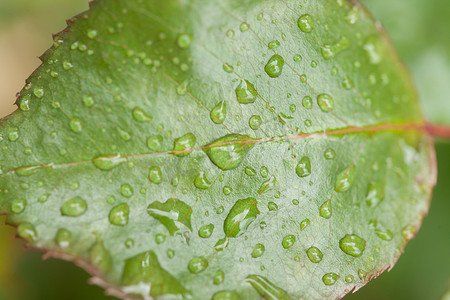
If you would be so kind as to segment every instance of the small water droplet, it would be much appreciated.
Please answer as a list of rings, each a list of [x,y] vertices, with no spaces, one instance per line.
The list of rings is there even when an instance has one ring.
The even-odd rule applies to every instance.
[[[224,194],[227,195],[232,194],[230,193],[234,190],[229,186],[224,186],[223,191]]]
[[[24,95],[26,96],[23,96],[19,103],[19,108],[23,111],[29,111],[30,109],[30,103],[31,99],[29,95]]]
[[[128,198],[132,196],[134,192],[132,187],[130,186],[132,185],[126,184],[122,184],[121,187],[121,193],[123,196]]]
[[[262,167],[261,167],[260,171],[260,175],[264,178],[266,178],[268,175],[268,168],[264,166]]]
[[[319,209],[319,215],[324,218],[327,219],[331,218],[332,214],[332,205],[331,200],[328,200],[324,202]]]
[[[393,233],[389,230],[374,229],[377,236],[383,240],[387,241],[391,241],[393,238]]]
[[[156,151],[160,150],[163,143],[163,137],[160,135],[153,135],[155,136],[150,136],[147,140],[147,144],[148,148],[152,151]]]
[[[180,48],[185,49],[189,47],[192,41],[192,39],[191,35],[187,34],[188,33],[185,33],[178,35],[177,40],[177,44]]]
[[[352,275],[348,275],[345,277],[345,281],[348,283],[349,283],[353,282],[354,278],[354,276]]]
[[[301,31],[307,33],[312,31],[313,27],[312,28],[313,21],[312,17],[308,14],[303,14],[305,15],[300,16],[297,22],[297,24]]]
[[[303,57],[299,54],[295,54],[293,58],[294,62],[301,62],[303,59]]]
[[[339,275],[338,275],[335,273],[325,273],[327,274],[323,275],[322,280],[326,286],[327,285],[330,286],[330,285],[334,285],[337,280],[339,279]]]
[[[332,45],[324,45],[321,47],[321,51],[322,57],[326,60],[331,59],[337,55],[339,53],[348,48],[349,48],[350,44],[350,40],[346,37],[342,37],[336,44]]]
[[[93,39],[97,36],[97,31],[92,29],[88,30],[87,34],[88,38]]]
[[[168,258],[171,259],[175,256],[175,251],[172,249],[168,249],[166,253]]]
[[[358,21],[359,17],[359,10],[357,6],[354,6],[349,12],[345,18],[348,23],[350,24],[354,24]]]
[[[237,99],[237,101],[241,104],[249,104],[255,102],[257,96],[257,92],[253,84],[246,80],[241,80],[239,85],[236,89],[235,91]]]
[[[263,255],[265,251],[265,246],[262,244],[259,243],[255,245],[251,254],[251,255],[253,258],[257,258]]]
[[[334,150],[330,148],[329,148],[325,150],[324,155],[325,159],[330,160],[331,160],[335,157],[335,153],[336,154]]]
[[[270,211],[274,211],[278,210],[278,205],[274,202],[270,201],[268,204],[268,210]]]
[[[326,94],[319,94],[317,98],[317,102],[320,108],[323,112],[329,112],[333,110],[334,108],[334,103],[333,99],[330,95]]]
[[[212,224],[208,224],[203,226],[199,229],[198,234],[201,238],[209,238],[212,234],[214,230],[214,225]]]
[[[147,208],[147,212],[150,216],[154,218],[160,222],[165,226],[171,235],[173,235],[182,228],[186,228],[190,231],[192,231],[191,222],[192,208],[184,202],[178,199],[174,198],[169,198],[166,202],[162,203],[158,201],[155,201],[149,204]]]
[[[250,25],[248,23],[244,22],[243,21],[240,25],[240,27],[239,27],[241,32],[244,32],[249,30],[250,29]]]
[[[24,211],[27,204],[26,200],[22,199],[16,199],[11,202],[11,211],[16,214],[19,214],[23,212]]]
[[[98,157],[92,160],[94,166],[101,170],[106,171],[110,170],[118,166],[126,160],[125,158],[118,156],[108,157],[110,156],[104,156],[102,157]]]
[[[355,173],[355,169],[356,169],[354,165],[352,165],[340,173],[337,177],[335,184],[335,188],[334,188],[336,192],[344,192],[349,190],[353,182]]]
[[[76,117],[75,117],[70,120],[70,127],[72,131],[76,133],[80,133],[82,130],[82,124],[80,119]]]
[[[232,29],[228,30],[226,33],[226,36],[229,38],[233,38],[235,34],[234,30],[230,30]]]
[[[109,221],[112,225],[123,226],[127,225],[128,224],[129,214],[129,207],[127,203],[122,203],[112,208],[109,214]]]
[[[249,125],[251,129],[256,130],[261,126],[262,122],[262,120],[260,116],[258,115],[254,115],[249,118]]]
[[[83,199],[79,197],[75,197],[63,203],[63,204],[60,209],[62,215],[64,216],[77,217],[83,215],[87,210],[87,202]]]
[[[119,134],[119,135],[123,140],[128,141],[131,139],[131,134],[128,132],[119,127],[116,127],[116,129]]]
[[[269,41],[268,48],[271,49],[275,49],[279,47],[280,46],[280,42],[278,40],[274,40],[270,42]]]
[[[64,228],[59,228],[55,236],[55,241],[58,246],[62,248],[67,248],[70,244],[72,239],[72,235],[70,231]]]
[[[201,256],[197,256],[199,257],[195,257],[190,260],[188,266],[188,270],[193,274],[197,274],[203,271],[208,267],[208,263],[207,259]]]
[[[127,249],[129,249],[133,247],[134,245],[134,240],[130,238],[128,238],[126,239],[124,244]]]
[[[215,285],[219,285],[219,284],[223,283],[224,279],[224,272],[221,270],[217,270],[213,277],[213,282]]]
[[[225,101],[221,101],[211,110],[210,115],[211,120],[216,124],[219,124],[223,123],[226,117],[227,109],[226,103]]]
[[[256,171],[253,168],[249,167],[245,167],[245,174],[249,176],[254,176],[256,175]]]
[[[192,152],[196,142],[196,136],[191,133],[187,133],[174,141],[173,151],[176,152],[173,154],[179,157],[183,157],[188,155]]]
[[[345,253],[354,257],[360,257],[363,253],[365,249],[366,243],[366,241],[360,237],[354,234],[346,234],[341,240],[340,238],[339,245],[340,249]]]
[[[40,203],[44,203],[49,199],[47,198],[51,195],[47,193],[44,193],[46,194],[41,194],[43,195],[39,196],[38,201]]]
[[[300,177],[306,177],[310,175],[311,173],[311,165],[310,158],[306,156],[303,156],[297,165],[295,170],[296,174]]]
[[[306,252],[308,257],[310,261],[314,263],[320,263],[323,257],[323,253],[316,247],[310,247]]]
[[[194,180],[194,185],[196,188],[205,190],[209,188],[211,184],[211,183],[207,178],[204,172],[200,172]]]
[[[71,62],[67,61],[63,61],[63,67],[65,70],[69,70],[73,68],[73,66]]]
[[[26,222],[18,225],[17,230],[17,232],[18,236],[30,242],[31,242],[37,239],[38,236],[35,228],[31,223]]]
[[[269,60],[266,65],[264,70],[268,76],[272,78],[276,78],[280,76],[282,73],[283,68],[284,64],[284,60],[280,55],[276,54],[269,59]]]
[[[402,236],[407,240],[411,240],[415,235],[417,231],[417,228],[414,226],[407,226],[402,229]]]
[[[41,87],[37,88],[34,88],[33,93],[36,97],[41,98],[44,96],[44,89]]]
[[[295,240],[296,240],[294,235],[288,235],[283,238],[282,243],[283,248],[287,249],[293,246],[295,242]]]
[[[84,95],[82,100],[85,106],[86,105],[88,107],[92,107],[95,103],[94,99],[92,95]]]
[[[366,198],[366,204],[370,207],[374,207],[378,205],[384,198],[384,185],[380,183],[370,183],[367,191]]]

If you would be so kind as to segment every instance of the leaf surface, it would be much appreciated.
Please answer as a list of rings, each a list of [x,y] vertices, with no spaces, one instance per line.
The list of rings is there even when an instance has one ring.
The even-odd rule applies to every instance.
[[[67,30],[55,36],[54,46],[42,56],[43,65],[31,76],[16,102],[21,110],[1,121],[0,208],[9,214],[8,222],[18,227],[18,235],[28,240],[32,246],[49,251],[47,255],[72,260],[87,269],[98,282],[119,298],[128,295],[150,299],[299,299],[338,298],[360,287],[386,269],[392,267],[421,224],[435,180],[432,139],[421,131],[423,120],[411,80],[386,37],[362,6],[342,1],[187,1],[135,1],[95,1],[90,10],[71,20]]]

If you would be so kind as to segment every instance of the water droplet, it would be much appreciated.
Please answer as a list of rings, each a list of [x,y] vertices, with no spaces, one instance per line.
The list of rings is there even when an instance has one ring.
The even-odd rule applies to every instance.
[[[301,231],[303,230],[309,225],[310,221],[309,219],[305,219],[301,221],[300,225],[300,229]]]
[[[330,160],[334,158],[336,153],[335,152],[333,149],[329,148],[325,150],[324,155],[325,159]]]
[[[343,81],[342,84],[343,87],[348,90],[352,89],[354,87],[353,84],[352,80],[347,76],[346,76]]]
[[[87,202],[83,199],[79,197],[75,197],[63,203],[63,204],[60,209],[62,215],[64,216],[77,217],[82,215],[86,212],[87,208]]]
[[[72,235],[70,231],[64,228],[59,228],[55,236],[55,241],[58,246],[62,248],[67,248],[70,244],[72,239]]]
[[[182,228],[187,228],[192,232],[191,221],[192,208],[184,202],[174,198],[169,198],[166,202],[162,203],[158,201],[155,201],[148,205],[147,209],[147,213],[152,217],[156,219],[164,225],[172,236],[174,233]]]
[[[216,213],[216,214],[220,214],[224,212],[224,206],[221,206],[217,208]]]
[[[72,62],[71,64],[69,61],[63,61],[63,67],[65,70],[69,70],[73,68]]]
[[[340,238],[339,245],[340,249],[345,253],[354,257],[360,257],[363,253],[365,249],[366,243],[366,241],[360,237],[354,234],[346,234],[341,240]]]
[[[282,243],[283,248],[287,249],[291,247],[292,247],[295,242],[295,240],[296,240],[294,235],[288,235],[283,238]]]
[[[296,174],[300,177],[306,177],[310,175],[311,173],[311,165],[310,158],[306,156],[303,156],[297,165],[295,170]]]
[[[241,80],[239,85],[236,89],[235,91],[237,99],[237,101],[241,104],[249,104],[255,102],[257,96],[257,92],[253,85],[253,84],[246,80]]]
[[[86,105],[88,107],[92,107],[95,103],[94,99],[92,95],[84,95],[82,100],[85,106]]]
[[[213,277],[213,282],[215,285],[219,285],[219,284],[223,283],[224,279],[224,272],[222,270],[218,270],[218,272],[217,270]]]
[[[87,34],[88,38],[93,39],[97,36],[97,31],[92,29],[88,30]]]
[[[326,94],[319,94],[317,98],[317,102],[320,108],[323,112],[328,112],[332,111],[334,107],[334,103],[333,99],[330,95]]]
[[[124,203],[122,203],[112,208],[109,214],[109,221],[112,225],[123,226],[124,226],[128,224],[129,212],[129,208],[128,204]]]
[[[188,133],[174,141],[173,151],[176,152],[173,154],[179,157],[183,157],[188,155],[192,152],[196,142],[196,138],[192,133]]]
[[[260,21],[263,19],[264,14],[262,13],[261,13],[257,15],[257,20]]]
[[[301,62],[303,58],[300,54],[296,54],[295,56],[294,54],[293,60],[296,62]]]
[[[354,276],[352,275],[348,275],[345,277],[345,281],[348,283],[349,283],[353,282],[354,278]]]
[[[299,200],[297,199],[293,199],[292,202],[293,205],[299,205]]]
[[[227,195],[232,194],[230,193],[234,190],[229,186],[224,186],[223,191],[224,194]]]
[[[407,226],[402,229],[402,236],[407,240],[411,240],[415,235],[417,231],[417,228],[414,226]]]
[[[280,42],[278,40],[274,40],[270,42],[269,41],[268,48],[271,49],[275,49],[279,47],[280,46]]]
[[[232,73],[234,70],[233,66],[227,63],[224,63],[223,66],[223,70],[228,73]]]
[[[124,244],[127,249],[129,249],[133,247],[134,245],[134,240],[130,238],[127,238]]]
[[[237,168],[240,165],[248,151],[253,147],[253,141],[249,141],[249,136],[238,136],[233,134],[229,134],[203,147],[203,151],[207,154],[210,160],[218,167],[223,170],[229,170]]]
[[[335,273],[325,273],[327,274],[323,275],[322,280],[326,286],[327,285],[330,286],[330,285],[334,285],[337,280],[339,279],[339,275],[338,275]]]
[[[250,27],[250,25],[248,23],[244,22],[242,22],[240,26],[240,31],[243,32],[248,31]]]
[[[11,211],[16,214],[19,214],[23,212],[24,211],[27,204],[26,200],[22,199],[16,199],[11,202]]]
[[[281,75],[284,64],[284,60],[280,55],[276,54],[275,53],[269,60],[266,65],[264,70],[268,76],[272,78],[276,78],[280,76]]]
[[[332,214],[332,205],[331,200],[328,200],[324,202],[319,209],[319,215],[324,218],[328,219],[331,218]]]
[[[134,192],[132,187],[128,184],[122,184],[121,187],[121,193],[123,196],[128,198],[132,196]]]
[[[128,132],[119,127],[116,128],[116,129],[120,136],[123,140],[128,141],[131,139],[131,134]]]
[[[375,229],[375,234],[376,232],[377,236],[383,240],[387,241],[391,241],[393,238],[393,233],[389,230],[387,230]]]
[[[268,204],[268,210],[270,211],[274,211],[278,210],[278,205],[274,202],[270,201]]]
[[[31,224],[27,222],[23,223],[21,223],[17,228],[17,232],[18,236],[30,242],[36,240],[38,235],[37,234],[35,227]]]
[[[241,299],[237,293],[233,291],[229,291],[223,290],[225,291],[220,291],[215,293],[212,298],[212,300],[239,300]]]
[[[214,107],[210,113],[210,117],[212,121],[216,124],[220,124],[223,123],[226,117],[227,110],[226,103],[225,101],[221,101]]]
[[[344,192],[350,189],[351,186],[353,182],[355,173],[355,167],[356,166],[352,165],[340,173],[337,177],[335,184],[335,188],[334,188],[336,192]]]
[[[262,122],[262,120],[260,116],[258,115],[254,115],[249,118],[249,125],[251,129],[256,130],[261,126]]]
[[[374,207],[378,205],[384,198],[384,185],[380,183],[370,183],[368,189],[366,197],[366,204],[370,207]]]
[[[40,203],[44,203],[49,199],[47,198],[51,195],[47,193],[45,194],[41,194],[43,195],[39,196],[38,201]]]
[[[76,133],[80,133],[82,131],[82,127],[81,120],[79,118],[75,117],[70,120],[70,127],[72,131]]]
[[[306,33],[311,32],[313,28],[312,27],[313,20],[311,16],[309,14],[305,14],[301,16],[300,16],[297,22],[297,24],[301,31],[306,32]]]
[[[207,178],[204,172],[200,172],[194,180],[194,186],[200,189],[206,190],[207,189],[210,187],[211,183]]]
[[[166,238],[167,237],[163,234],[156,234],[155,236],[155,240],[156,244],[159,244],[157,245],[164,243]]]
[[[226,33],[226,36],[229,38],[233,38],[235,34],[234,30],[230,30],[232,29],[228,30]]]
[[[312,98],[309,96],[305,96],[302,100],[302,105],[307,109],[311,109],[313,104]]]
[[[132,112],[133,117],[136,121],[143,122],[150,122],[152,119],[152,117],[146,114],[141,108],[137,107],[135,107]]]
[[[322,261],[323,256],[322,252],[316,247],[310,247],[306,252],[308,257],[310,261],[314,263],[318,263]]]
[[[349,12],[345,18],[348,23],[350,24],[354,24],[358,21],[359,17],[359,10],[357,6],[354,6]]]
[[[271,282],[266,278],[262,276],[258,275],[250,275],[246,277],[246,281],[250,283],[255,290],[260,294],[262,298],[269,300],[291,300],[287,292],[282,289]]]
[[[203,226],[199,229],[198,234],[201,238],[209,238],[212,234],[214,230],[214,225],[212,224],[208,224]]]
[[[197,256],[199,257],[195,257],[190,260],[188,266],[188,270],[193,274],[197,274],[203,271],[208,267],[208,263],[207,259],[201,256]]]
[[[44,89],[41,87],[37,88],[34,88],[33,93],[36,97],[41,98],[44,96]]]
[[[267,167],[263,166],[264,167],[261,167],[260,171],[260,175],[264,178],[266,178],[268,175],[268,171]]]
[[[29,176],[35,173],[39,168],[38,166],[23,166],[25,167],[21,167],[15,170],[16,175],[21,176],[19,177],[24,177]]]
[[[263,255],[265,251],[265,246],[262,244],[259,243],[255,245],[251,254],[251,255],[253,258],[257,258]]]
[[[147,144],[148,148],[152,151],[156,151],[160,150],[161,147],[163,142],[163,137],[160,135],[153,135],[155,136],[150,136],[147,140]]]
[[[19,103],[19,108],[23,111],[29,111],[30,109],[30,102],[31,100],[29,95],[24,95],[26,96],[22,97]]]
[[[326,60],[331,59],[336,56],[339,52],[341,52],[346,49],[350,46],[350,41],[347,37],[342,37],[339,41],[339,42],[333,45],[323,45],[321,48],[321,53],[324,59]]]
[[[260,188],[258,189],[258,193],[260,196],[263,192],[264,193],[268,192],[273,189],[276,183],[276,178],[275,176],[271,176],[270,178],[265,181],[265,182],[261,184]]]
[[[110,157],[106,156],[102,156],[104,157],[98,157],[92,160],[94,166],[101,170],[107,171],[112,169],[116,167],[125,161],[127,160],[123,157],[117,156]]]
[[[177,44],[180,48],[185,49],[189,47],[192,41],[192,37],[188,34],[187,33],[183,33],[183,34],[178,35],[177,40]]]
[[[168,249],[166,253],[168,258],[170,259],[174,257],[175,255],[175,251],[172,249]]]
[[[257,207],[257,202],[255,198],[250,197],[245,199],[241,199],[236,202],[230,210],[224,222],[223,229],[226,237],[238,237],[245,233],[245,232],[250,225],[256,218],[259,213],[260,213]]]
[[[254,176],[256,175],[256,171],[253,168],[249,167],[245,167],[245,174],[249,176]]]

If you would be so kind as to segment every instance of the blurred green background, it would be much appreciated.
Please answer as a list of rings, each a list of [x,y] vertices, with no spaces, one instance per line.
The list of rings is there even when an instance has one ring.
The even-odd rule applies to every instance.
[[[425,113],[430,121],[437,123],[450,124],[450,2],[446,0],[361,0],[382,24],[387,30],[400,54],[413,74]],[[449,288],[450,270],[450,143],[438,141],[436,145],[437,151],[439,175],[429,215],[425,219],[422,228],[416,238],[409,243],[403,256],[391,272],[383,274],[355,294],[346,296],[348,300],[369,299],[439,299]],[[0,0],[0,118],[14,111],[15,94],[23,87],[24,81],[40,63],[36,57],[42,54],[52,43],[51,35],[65,28],[65,20],[88,8],[87,0]],[[87,284],[88,277],[87,273],[70,263],[52,259],[45,261],[41,260],[41,253],[33,250],[21,251],[25,243],[13,238],[15,230],[6,226],[0,226],[0,300],[72,300],[78,299],[101,300],[115,298],[104,296],[101,288]],[[0,224],[4,223],[4,217],[0,217]]]

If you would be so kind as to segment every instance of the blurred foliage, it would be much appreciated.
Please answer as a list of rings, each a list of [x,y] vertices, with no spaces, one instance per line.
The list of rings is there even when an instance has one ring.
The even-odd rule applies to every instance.
[[[450,4],[445,0],[361,0],[381,22],[390,35],[398,51],[412,72],[415,79],[424,110],[429,119],[435,122],[450,124],[450,40],[447,35],[450,25]],[[385,273],[355,294],[348,296],[344,299],[412,299],[438,299],[447,292],[450,275],[450,260],[448,256],[450,250],[449,219],[450,206],[450,143],[438,144],[437,149],[439,176],[429,215],[424,221],[423,226],[416,238],[407,246],[405,253],[391,272]],[[87,8],[87,0],[0,0],[0,92],[0,115],[12,111],[3,108],[14,103],[14,93],[21,89],[24,80],[40,62],[36,60],[30,62],[30,58],[39,55],[52,44],[50,33],[64,29],[64,19],[69,18]],[[0,226],[0,300],[60,300],[63,293],[66,300],[85,299],[93,300],[114,299],[103,295],[102,288],[86,284],[88,277],[87,273],[70,263],[55,260],[41,261],[41,253],[32,250],[22,251],[23,242],[13,239],[14,229],[4,226]],[[2,79],[12,77],[22,80],[11,87]],[[5,68],[10,60],[16,60],[23,63]],[[11,50],[7,55],[2,50],[9,46]],[[0,217],[0,225],[4,218]],[[19,74],[14,77],[12,73]]]

